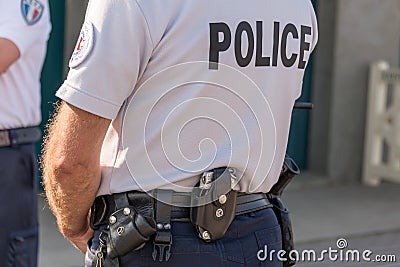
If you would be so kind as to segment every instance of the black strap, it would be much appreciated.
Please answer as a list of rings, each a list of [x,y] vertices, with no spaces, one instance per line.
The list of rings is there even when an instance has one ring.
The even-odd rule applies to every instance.
[[[159,260],[159,262],[168,261],[170,257],[171,253],[172,238],[171,229],[171,206],[166,203],[171,203],[173,191],[169,190],[155,190],[156,197],[158,201],[156,203],[156,226],[157,230],[156,235],[154,239],[154,244],[152,256],[154,261]]]
[[[266,194],[262,193],[251,194],[247,194],[239,193],[237,198],[236,205],[236,209],[235,214],[238,215],[244,214],[250,212],[252,212],[263,209],[273,206],[268,199]]]
[[[261,198],[254,201],[237,204],[236,207],[235,215],[239,215],[251,212],[254,212],[263,209],[273,207],[273,206],[268,199],[264,198]]]
[[[236,199],[236,204],[239,205],[249,202],[252,202],[261,199],[267,199],[267,195],[263,193],[246,194],[242,193],[238,193],[237,200]]]
[[[97,229],[102,224],[107,223],[110,215],[117,210],[115,206],[116,204],[114,199],[114,195],[105,195],[97,197],[91,211],[91,225],[92,229]],[[236,202],[236,215],[244,214],[245,213],[271,207],[271,205],[265,193],[259,193],[251,194],[239,193]],[[173,192],[171,204],[172,203],[170,219],[172,221],[189,221],[189,209],[185,208],[190,201],[190,193],[178,192]],[[152,198],[145,193],[141,192],[129,192],[127,194],[128,200],[130,204],[145,203],[151,202]],[[139,201],[136,199],[141,197],[148,199],[147,201]],[[126,203],[123,199],[122,201],[121,207],[126,207]],[[156,191],[153,192],[153,197],[156,197]],[[141,207],[134,207],[140,211]],[[135,199],[131,199],[137,194],[138,194]],[[163,190],[156,190],[162,193]],[[159,201],[153,201],[156,203]]]
[[[114,195],[114,199],[115,205],[116,210],[118,210],[129,206],[129,202],[128,198],[127,193],[118,193]]]

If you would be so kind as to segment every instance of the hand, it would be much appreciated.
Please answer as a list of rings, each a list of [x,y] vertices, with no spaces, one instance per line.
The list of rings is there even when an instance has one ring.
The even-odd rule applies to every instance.
[[[87,230],[87,231],[81,235],[77,235],[72,237],[67,237],[72,244],[77,248],[84,254],[86,253],[87,249],[87,243],[90,238],[93,237],[94,232],[89,226]]]

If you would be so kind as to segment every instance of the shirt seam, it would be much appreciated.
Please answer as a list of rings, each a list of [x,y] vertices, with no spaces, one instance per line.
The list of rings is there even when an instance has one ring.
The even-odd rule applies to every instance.
[[[120,136],[118,138],[117,147],[115,155],[112,166],[112,169],[109,175],[108,190],[110,194],[111,192],[111,190],[112,182],[116,167],[116,163],[120,154],[121,153],[123,149],[120,149],[122,145],[122,141],[123,137],[122,138],[123,132],[123,130],[124,120],[122,120],[121,124],[117,132],[121,133],[120,134]],[[126,104],[123,108],[123,112],[121,112],[125,115],[127,109],[127,105]],[[126,162],[126,157],[124,160],[124,164],[128,164]]]
[[[77,88],[71,85],[66,82],[64,84],[68,87],[78,92],[90,97],[101,101],[108,104],[112,105],[116,107],[120,107],[119,106],[118,104],[106,99],[90,94],[90,93],[79,88]]]
[[[154,43],[151,33],[149,23],[142,8],[138,2],[137,0],[135,2],[144,20],[146,24],[146,28],[147,32],[152,44],[154,50]]]

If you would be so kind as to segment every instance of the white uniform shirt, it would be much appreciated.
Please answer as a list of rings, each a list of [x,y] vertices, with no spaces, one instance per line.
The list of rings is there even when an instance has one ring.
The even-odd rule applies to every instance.
[[[48,1],[46,0],[0,0],[0,37],[10,40],[17,46],[20,52],[20,58],[10,66],[6,72],[0,75],[0,129],[8,129],[40,125],[41,117],[41,113],[40,106],[41,102],[40,85],[40,76],[47,48],[47,42],[51,28]]]
[[[286,149],[291,113],[294,102],[300,95],[304,70],[317,41],[317,24],[313,8],[309,0],[257,0],[253,1],[175,0],[145,0],[96,1],[90,0],[83,28],[70,62],[70,71],[67,79],[57,93],[58,97],[77,107],[106,118],[114,119],[101,149],[102,180],[98,195],[114,193],[131,190],[145,190],[160,188],[187,191],[197,182],[202,171],[223,166],[230,166],[237,169],[240,182],[235,188],[244,192],[267,192],[278,179]]]

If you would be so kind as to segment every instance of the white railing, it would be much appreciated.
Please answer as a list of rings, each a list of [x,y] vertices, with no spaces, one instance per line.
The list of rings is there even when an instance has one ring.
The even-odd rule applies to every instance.
[[[364,152],[363,173],[363,183],[367,185],[375,186],[380,184],[382,180],[386,180],[394,182],[400,183],[400,69],[393,69],[385,62],[376,62],[371,65],[369,76],[368,101],[366,131]]]

